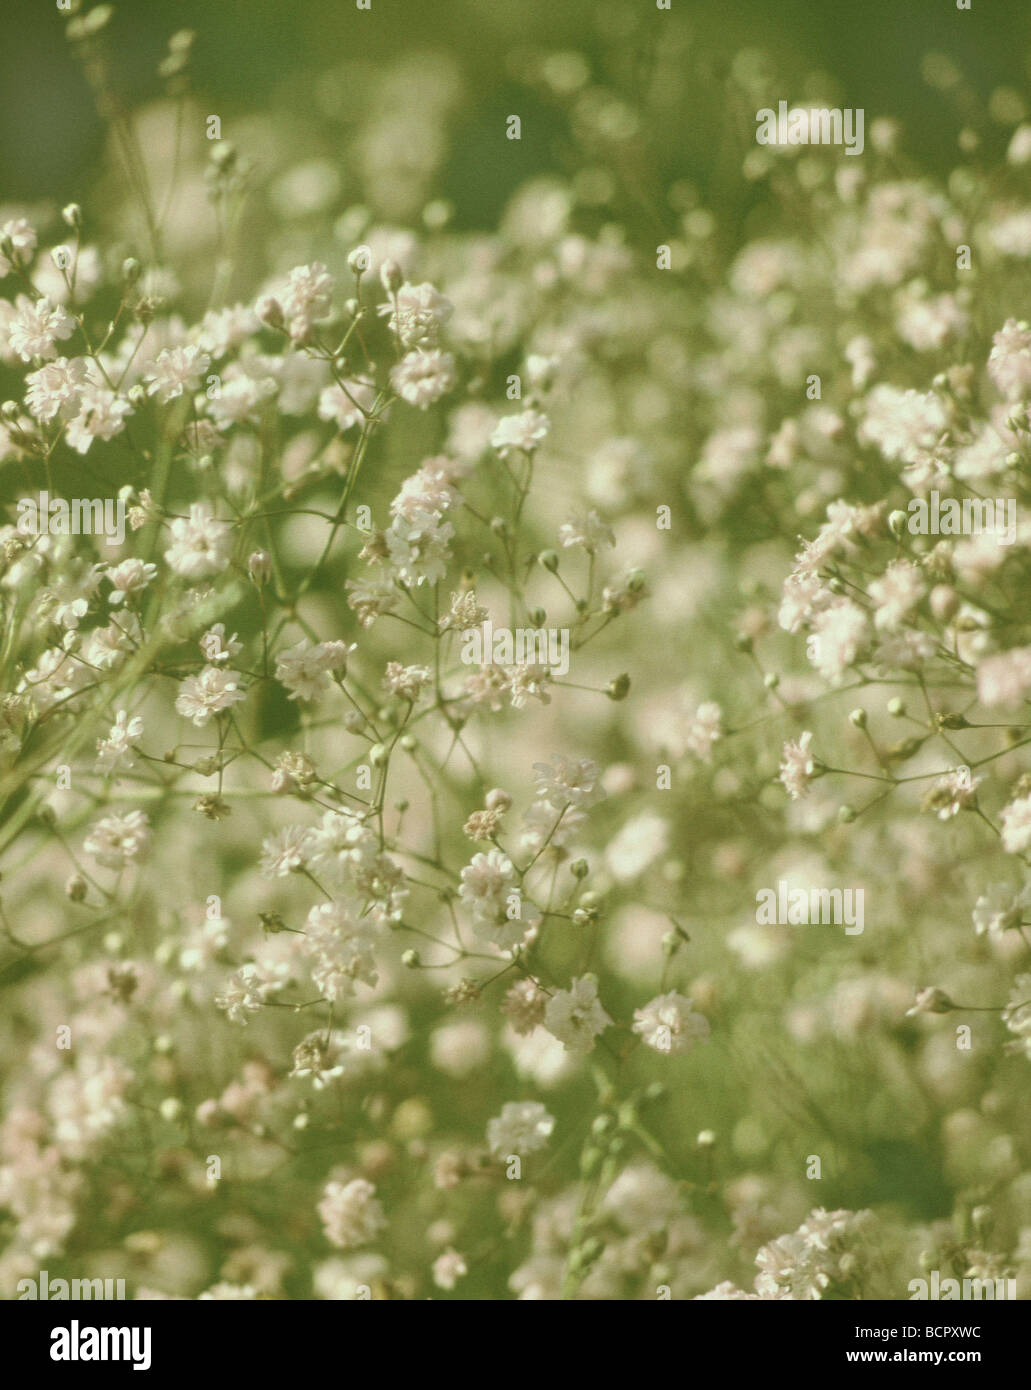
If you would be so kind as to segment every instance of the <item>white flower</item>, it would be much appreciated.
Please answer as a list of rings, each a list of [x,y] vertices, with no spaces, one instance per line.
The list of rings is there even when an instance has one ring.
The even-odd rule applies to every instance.
[[[535,855],[545,847],[564,848],[580,830],[588,818],[583,812],[574,808],[557,811],[549,801],[534,801],[523,814],[523,826],[520,833],[520,849],[531,856]]]
[[[35,230],[25,218],[16,218],[4,222],[0,227],[0,241],[9,240],[18,261],[24,266],[30,259],[37,246],[37,235]],[[10,274],[14,267],[10,259],[0,251],[0,280]]]
[[[319,903],[309,911],[305,929],[304,950],[312,958],[311,975],[314,986],[324,998],[334,1002],[354,995],[356,980],[373,987],[378,979],[373,952],[373,941],[368,925],[359,919],[348,904],[342,901]]]
[[[198,388],[211,363],[211,357],[196,345],[178,345],[163,349],[144,369],[143,376],[148,395],[155,395],[160,403],[166,403]]]
[[[1018,258],[1027,258],[1031,253],[1031,211],[1023,209],[1000,218],[990,227],[989,238],[993,246],[1002,254]]]
[[[449,1291],[454,1288],[459,1278],[464,1277],[468,1271],[467,1263],[464,1257],[453,1249],[448,1249],[438,1256],[432,1266],[433,1279],[437,1286]]]
[[[263,979],[256,965],[248,962],[231,976],[224,991],[214,997],[215,1006],[226,1012],[230,1022],[243,1025],[247,1023],[247,1013],[256,1011],[262,1007],[271,988],[270,982]]]
[[[397,515],[385,535],[391,564],[401,582],[410,586],[435,583],[444,576],[449,552],[448,545],[454,534],[454,527],[435,513],[416,511],[407,516]]]
[[[604,799],[605,792],[598,784],[601,769],[590,759],[572,759],[558,753],[553,756],[551,763],[533,763],[536,796],[560,811],[567,806],[587,808]]]
[[[93,856],[101,866],[116,869],[121,869],[144,858],[150,846],[151,834],[149,819],[144,811],[134,810],[121,815],[117,814],[102,818],[90,830],[83,844],[84,851]]]
[[[1001,814],[1002,829],[1001,836],[1003,847],[1008,853],[1021,854],[1031,846],[1031,794],[1017,799],[1003,808]]]
[[[921,394],[914,390],[903,390],[883,382],[874,388],[864,402],[866,413],[858,431],[861,442],[875,444],[887,461],[918,462],[925,452],[932,449],[947,427],[947,419],[943,403],[932,393]]]
[[[404,666],[398,662],[388,662],[383,682],[389,692],[414,703],[425,688],[433,682],[433,674],[429,667],[416,665]]]
[[[335,1246],[342,1249],[351,1249],[371,1242],[387,1224],[383,1209],[375,1194],[375,1185],[364,1179],[358,1178],[349,1182],[331,1181],[327,1183],[318,1206],[318,1211],[327,1239]]]
[[[634,1013],[633,1031],[638,1034],[646,1045],[660,1052],[679,1055],[687,1052],[699,1041],[709,1037],[710,1027],[707,1017],[693,1010],[693,1001],[674,991],[657,997]]]
[[[978,664],[977,677],[978,700],[987,707],[1005,706],[1012,707],[1024,702],[1031,693],[1031,647],[1023,647],[986,657]]]
[[[45,423],[59,416],[66,419],[78,410],[80,393],[86,381],[87,359],[60,357],[25,375],[26,385],[25,404],[30,414],[39,421]]]
[[[676,1185],[652,1163],[646,1161],[633,1164],[623,1169],[605,1196],[603,1203],[604,1210],[612,1215],[624,1230],[635,1234],[667,1226],[678,1210],[678,1198]]]
[[[216,623],[201,637],[199,645],[208,662],[220,664],[226,662],[241,652],[242,646],[235,633],[227,640],[225,634],[226,630],[224,623]]]
[[[362,412],[371,412],[376,396],[375,388],[360,381],[348,380],[342,385],[336,382],[324,388],[319,395],[317,412],[320,419],[334,422],[342,432],[362,423],[365,417]]]
[[[421,409],[426,409],[452,390],[457,381],[453,355],[434,349],[429,351],[417,350],[408,353],[391,371],[390,377],[393,388],[403,400]]]
[[[405,282],[389,301],[379,306],[378,314],[388,316],[389,329],[398,336],[403,348],[431,347],[436,344],[440,329],[452,315],[454,307],[450,301],[438,292],[432,284],[425,282],[414,286]]]
[[[1008,148],[1006,157],[1008,163],[1019,166],[1031,162],[1031,125],[1024,123],[1015,130]]]
[[[811,731],[805,731],[797,742],[787,741],[783,747],[779,778],[793,800],[804,797],[808,793],[810,784],[815,772],[815,761],[809,747],[813,736]]]
[[[298,644],[280,653],[277,659],[275,678],[289,690],[289,699],[311,701],[326,693],[332,686],[331,673],[345,670],[350,648],[340,640],[312,645],[303,638]]]
[[[20,295],[16,301],[16,312],[7,325],[7,338],[11,351],[28,363],[35,359],[49,359],[56,356],[56,341],[69,338],[76,327],[75,320],[60,307],[44,296],[34,302]]]
[[[132,744],[142,736],[144,728],[144,721],[139,715],[130,717],[125,709],[117,711],[115,722],[106,738],[97,741],[97,767],[106,772],[111,772],[121,765],[131,768],[134,764]]]
[[[501,1004],[501,1010],[510,1019],[512,1027],[517,1034],[524,1036],[532,1034],[537,1027],[542,1024],[548,996],[537,982],[531,978],[524,978],[519,980],[510,988]]]
[[[563,1044],[568,1052],[589,1053],[594,1049],[596,1036],[613,1022],[599,1002],[597,981],[590,974],[573,980],[568,990],[559,990],[551,998],[546,1006],[544,1023],[547,1030]]]
[[[1031,883],[1018,891],[1006,884],[996,882],[988,890],[977,898],[972,915],[975,933],[979,935],[999,935],[1008,930],[1017,928],[1021,924],[1025,911],[1031,904]]]
[[[328,1083],[345,1074],[348,1040],[343,1032],[337,1030],[320,1029],[309,1034],[293,1049],[290,1075],[294,1077],[311,1077],[314,1090],[324,1090]]]
[[[988,373],[1001,392],[1013,401],[1031,392],[1031,324],[1010,318],[993,337],[993,342],[988,361]]]
[[[425,459],[417,472],[405,480],[390,509],[393,516],[411,520],[421,514],[430,513],[441,515],[457,506],[462,499],[450,482],[453,464],[445,457]]]
[[[849,599],[842,598],[836,600],[817,614],[812,624],[812,633],[806,647],[813,663],[826,680],[836,683],[859,657],[869,639],[869,628],[867,616],[863,609]]]
[[[590,553],[595,552],[602,544],[615,545],[615,536],[612,530],[600,517],[596,511],[590,510],[583,517],[565,522],[559,527],[559,538],[563,547],[579,546]]]
[[[109,602],[113,605],[119,605],[129,596],[142,592],[157,574],[157,566],[135,558],[129,558],[106,570],[106,576],[112,586]]]
[[[935,811],[939,819],[944,821],[950,819],[964,809],[976,805],[976,791],[984,778],[972,776],[969,769],[964,767],[955,770],[938,779],[927,793],[922,809]]]
[[[78,412],[68,424],[65,433],[65,438],[70,447],[81,455],[86,455],[95,439],[109,441],[125,428],[125,417],[133,413],[131,405],[104,384],[87,381],[80,396]]]
[[[539,912],[522,898],[514,867],[508,857],[495,847],[487,852],[476,854],[468,866],[461,870],[459,896],[464,907],[471,913],[475,933],[503,949],[509,948],[519,943],[540,918]]]
[[[232,426],[246,423],[257,424],[260,420],[260,408],[277,391],[277,384],[271,376],[255,377],[243,373],[235,365],[228,368],[216,393],[206,400],[206,409],[219,430],[226,431]]]
[[[395,607],[399,599],[399,593],[390,581],[370,578],[361,580],[347,580],[345,586],[347,593],[347,602],[363,628],[371,627],[377,618]]]
[[[199,675],[185,678],[182,683],[175,704],[176,711],[191,720],[197,728],[205,727],[213,716],[245,698],[245,692],[239,688],[240,676],[237,672],[210,665],[202,669]]]
[[[642,873],[661,855],[665,854],[669,848],[670,824],[666,819],[652,812],[644,812],[627,821],[612,838],[605,850],[605,864],[616,880],[625,883],[631,881]]]
[[[323,263],[314,262],[310,265],[296,267],[291,271],[286,285],[279,297],[291,338],[296,342],[303,342],[309,337],[316,322],[327,317],[331,310],[331,298],[335,283]]]
[[[531,454],[550,432],[551,424],[549,417],[539,411],[528,409],[520,413],[503,417],[498,422],[490,438],[490,443],[503,458],[516,449]]]
[[[283,877],[305,865],[307,860],[308,832],[305,828],[298,826],[288,826],[265,839],[262,844],[261,873],[266,878]]]
[[[229,564],[232,548],[232,535],[230,526],[214,518],[206,501],[191,504],[188,518],[175,518],[171,524],[172,543],[164,557],[174,572],[190,581],[218,574]]]
[[[526,1155],[545,1147],[554,1129],[555,1120],[541,1103],[532,1101],[505,1103],[499,1116],[492,1118],[487,1124],[487,1140],[491,1152],[497,1156]]]
[[[504,672],[507,683],[507,691],[512,708],[521,709],[525,707],[531,698],[536,699],[542,704],[550,704],[551,698],[547,691],[546,687],[551,678],[550,667],[536,663],[513,663]]]
[[[722,724],[722,710],[718,704],[710,701],[700,704],[688,720],[683,743],[687,751],[706,762],[711,762],[713,745],[723,737]]]
[[[869,584],[868,591],[876,606],[874,624],[880,630],[894,631],[904,622],[926,592],[926,585],[920,570],[916,565],[904,560],[896,560],[889,563],[883,576]]]

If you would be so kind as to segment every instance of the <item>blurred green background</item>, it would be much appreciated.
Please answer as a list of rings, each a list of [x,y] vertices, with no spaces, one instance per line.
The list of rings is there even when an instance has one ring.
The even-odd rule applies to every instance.
[[[161,94],[155,73],[171,31],[185,26],[199,31],[192,74],[205,108],[225,118],[284,102],[294,110],[318,106],[316,75],[328,69],[377,68],[417,51],[445,51],[459,64],[469,97],[455,117],[444,192],[455,201],[458,226],[490,226],[507,195],[528,174],[562,167],[563,125],[552,106],[533,110],[532,96],[515,79],[520,50],[572,49],[587,55],[593,80],[629,96],[651,85],[652,143],[664,162],[663,176],[692,178],[705,193],[718,163],[722,127],[718,93],[734,54],[746,46],[766,49],[787,89],[771,92],[771,99],[800,97],[805,74],[829,75],[841,104],[903,118],[908,151],[926,165],[943,167],[953,151],[957,107],[977,124],[999,85],[1027,91],[1031,48],[1031,7],[1026,0],[974,0],[971,12],[956,11],[954,0],[674,0],[671,12],[657,12],[652,0],[374,0],[371,12],[358,11],[352,0],[126,0],[116,6],[115,36],[123,91],[131,104]],[[87,86],[63,36],[64,18],[52,0],[6,0],[0,51],[0,202],[79,198],[94,182],[104,140]],[[489,157],[487,136],[508,113],[516,90],[526,134],[504,161]],[[930,50],[948,55],[965,76],[961,90],[935,91],[921,77],[921,61]]]

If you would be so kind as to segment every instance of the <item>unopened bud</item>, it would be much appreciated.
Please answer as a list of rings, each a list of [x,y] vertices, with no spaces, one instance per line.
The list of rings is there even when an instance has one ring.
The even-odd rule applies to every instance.
[[[86,897],[88,886],[84,877],[77,873],[70,876],[65,885],[65,894],[73,902],[82,902]]]
[[[380,281],[385,291],[391,295],[396,294],[404,282],[404,277],[401,268],[395,260],[387,259],[382,264],[380,270]]]
[[[268,583],[272,578],[273,568],[271,556],[267,551],[259,550],[252,553],[248,561],[248,571],[253,583],[260,587]]]
[[[282,330],[285,326],[285,318],[282,306],[277,298],[272,295],[264,295],[259,298],[255,305],[255,314],[261,323],[274,330]]]
[[[629,674],[623,673],[609,683],[606,689],[607,697],[614,701],[621,701],[626,698],[631,686],[631,680]]]

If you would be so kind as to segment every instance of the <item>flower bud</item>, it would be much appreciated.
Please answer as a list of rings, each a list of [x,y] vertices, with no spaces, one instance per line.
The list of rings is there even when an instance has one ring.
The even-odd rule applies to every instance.
[[[607,697],[616,702],[624,700],[630,691],[631,681],[629,674],[623,673],[608,684],[606,691]]]
[[[272,559],[268,552],[263,550],[259,550],[252,553],[248,561],[248,569],[252,582],[257,586],[262,587],[271,580],[273,572]]]
[[[128,257],[123,261],[122,270],[122,275],[127,285],[131,285],[138,281],[142,272],[142,266],[139,260],[134,257]]]
[[[538,556],[538,561],[542,567],[552,573],[556,573],[559,567],[559,555],[553,550],[544,550]]]
[[[80,205],[74,202],[66,205],[62,210],[61,216],[66,225],[74,229],[81,228],[82,224],[82,213]]]
[[[285,326],[285,314],[279,301],[274,295],[263,295],[255,303],[255,314],[261,323],[274,330],[283,330]]]
[[[929,604],[933,615],[940,622],[948,621],[955,615],[960,606],[961,600],[957,592],[949,585],[942,584],[934,586],[929,597]]]
[[[850,722],[856,729],[863,730],[867,729],[867,714],[864,708],[858,707],[851,711],[848,717]]]
[[[406,968],[413,969],[419,968],[421,961],[418,950],[408,949],[402,955],[401,959],[402,963]]]
[[[581,881],[586,878],[589,872],[589,866],[586,859],[580,858],[570,863],[570,871],[577,880]]]
[[[65,894],[73,902],[83,902],[87,894],[88,888],[86,880],[81,874],[77,873],[70,876],[65,885]]]
[[[361,244],[349,253],[347,260],[348,267],[354,275],[360,276],[370,269],[372,258],[372,251],[367,245]]]
[[[888,518],[888,527],[892,534],[897,538],[901,538],[907,528],[908,517],[906,512],[900,509],[895,509],[890,514]]]
[[[405,281],[401,268],[395,260],[387,259],[381,265],[379,278],[384,289],[389,295],[395,295]]]

